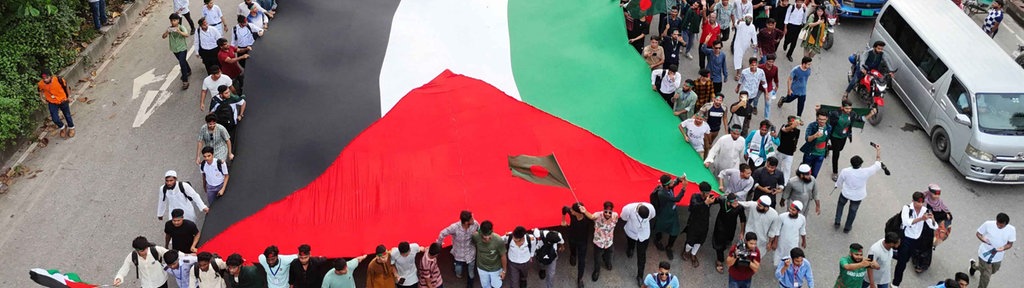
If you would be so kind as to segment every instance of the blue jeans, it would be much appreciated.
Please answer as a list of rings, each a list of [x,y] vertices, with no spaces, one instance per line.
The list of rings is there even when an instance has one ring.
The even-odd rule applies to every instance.
[[[766,96],[768,95],[763,91],[759,91],[750,96],[750,103],[752,108],[756,109],[761,98],[764,97],[764,115],[765,119],[769,119],[770,115],[770,110],[771,102]]]
[[[459,261],[455,261],[454,264],[455,275],[461,278],[464,267],[468,275],[466,279],[467,287],[472,287],[471,279],[476,278],[476,271],[475,262],[468,262],[470,263]]]
[[[94,25],[97,30],[100,30],[103,24],[107,22],[106,7],[105,0],[101,0],[94,2],[89,2]]]
[[[860,69],[854,69],[855,71],[853,76],[849,83],[847,88],[846,88],[845,92],[848,93],[853,90],[855,86],[859,83],[860,79],[864,76]]]
[[[850,207],[844,227],[844,231],[848,231],[852,228],[852,224],[856,217],[861,201],[857,201],[849,200],[840,193],[838,201],[836,213],[834,221],[834,225],[839,225],[842,218],[842,213],[844,209],[847,202],[850,202]]]
[[[48,107],[52,121],[59,129],[69,128],[74,129],[75,126],[72,119],[69,105],[70,101],[65,101],[59,104],[48,103]],[[58,110],[64,117],[64,121],[68,122],[66,127],[58,115]]]
[[[191,69],[186,57],[187,55],[187,50],[179,52],[174,52],[173,54],[178,61],[180,66],[181,71],[181,75],[180,80],[183,82],[188,82],[188,77],[191,73]]]
[[[481,284],[481,288],[498,288],[502,287],[502,280],[500,276],[501,270],[491,271],[487,271],[477,268],[477,272],[479,275],[480,282]]]
[[[697,39],[696,34],[686,30],[682,30],[680,33],[684,38],[686,45],[685,54],[689,54],[692,49],[695,45],[697,43],[693,43],[692,40]]]
[[[802,117],[802,112],[803,112],[806,100],[806,95],[789,94],[782,100],[784,103],[788,103],[794,101],[792,100],[796,100],[798,101],[797,106],[797,115],[798,117]]]
[[[817,177],[818,173],[820,170],[822,163],[824,159],[824,155],[813,155],[804,153],[802,164],[807,164],[811,167],[811,171],[813,176]]]
[[[730,275],[728,282],[728,288],[750,288],[751,286],[751,280],[734,280]]]

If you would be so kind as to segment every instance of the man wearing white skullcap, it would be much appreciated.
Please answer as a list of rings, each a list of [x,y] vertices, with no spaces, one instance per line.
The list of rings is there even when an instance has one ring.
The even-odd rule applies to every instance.
[[[757,44],[757,28],[752,24],[753,18],[753,14],[742,14],[743,16],[742,21],[738,21],[735,26],[736,35],[733,44],[733,61],[736,72],[735,76],[737,81],[739,80],[740,70],[745,62],[746,64],[745,58],[747,51],[752,50]]]
[[[184,218],[191,221],[196,222],[195,210],[191,207],[193,206],[205,213],[208,213],[209,209],[200,197],[189,183],[179,182],[177,178],[177,174],[174,170],[170,170],[165,173],[165,184],[161,185],[158,191],[158,207],[157,214],[158,220],[162,220],[167,213],[176,209],[182,209],[184,212]]]
[[[791,250],[797,247],[806,248],[806,219],[804,215],[800,213],[804,207],[801,201],[795,200],[790,203],[787,207],[788,211],[779,213],[780,227],[778,237],[778,247],[775,254],[775,262],[781,261],[784,257],[789,255]]]
[[[762,195],[757,201],[742,201],[738,203],[745,209],[747,221],[743,226],[743,231],[757,234],[758,240],[758,247],[763,253],[767,253],[775,248],[777,244],[777,236],[779,235],[780,223],[779,215],[774,208],[771,208],[772,199],[766,195]]]
[[[811,173],[811,169],[809,165],[805,164],[801,164],[797,170],[797,175],[789,179],[781,194],[780,203],[782,207],[788,205],[787,201],[798,201],[809,204],[812,199],[815,204],[815,209],[816,215],[820,215],[821,210],[820,202],[817,197],[815,178]],[[807,209],[800,209],[801,214],[808,215]]]

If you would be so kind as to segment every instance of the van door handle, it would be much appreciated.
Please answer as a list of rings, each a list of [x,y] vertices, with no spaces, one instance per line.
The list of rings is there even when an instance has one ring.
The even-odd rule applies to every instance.
[[[941,101],[938,101],[939,106],[944,110],[947,108],[945,103]]]

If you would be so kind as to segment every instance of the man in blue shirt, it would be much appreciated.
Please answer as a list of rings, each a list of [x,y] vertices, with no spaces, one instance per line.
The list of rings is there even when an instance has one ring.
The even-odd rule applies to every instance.
[[[645,288],[679,288],[680,286],[678,277],[669,273],[670,269],[670,263],[666,261],[661,261],[659,264],[659,273],[652,273],[647,275],[643,283]]]
[[[783,104],[798,100],[797,107],[797,116],[801,116],[805,106],[808,80],[811,73],[811,66],[812,58],[808,57],[804,57],[799,66],[794,67],[791,71],[787,86],[788,88],[788,92],[787,96],[781,99],[777,105],[781,109]]]
[[[723,45],[721,41],[715,41],[710,48],[705,45],[701,47],[702,51],[708,56],[709,62],[707,68],[711,73],[710,77],[713,83],[715,93],[720,93],[722,89],[722,84],[727,81],[728,75],[728,69],[726,69],[726,56],[721,50]]]
[[[779,282],[780,287],[789,288],[794,288],[803,287],[805,282],[807,288],[814,288],[814,279],[809,261],[805,259],[804,251],[797,246],[790,251],[790,256],[782,259],[776,268],[775,275]]]

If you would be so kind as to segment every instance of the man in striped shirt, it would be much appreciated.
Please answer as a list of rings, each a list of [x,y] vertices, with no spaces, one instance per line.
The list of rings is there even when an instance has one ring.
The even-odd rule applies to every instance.
[[[443,243],[445,237],[452,236],[452,248],[451,253],[454,258],[455,276],[461,279],[463,277],[462,272],[465,267],[468,276],[467,285],[471,285],[472,279],[476,278],[475,255],[476,251],[475,247],[471,241],[473,234],[479,229],[480,225],[474,218],[470,211],[462,211],[460,214],[460,221],[452,224],[447,227],[440,232],[436,243]]]
[[[419,281],[418,282],[420,288],[443,288],[443,281],[437,263],[437,257],[441,250],[441,244],[437,243],[432,243],[427,252],[419,261],[418,274]]]

